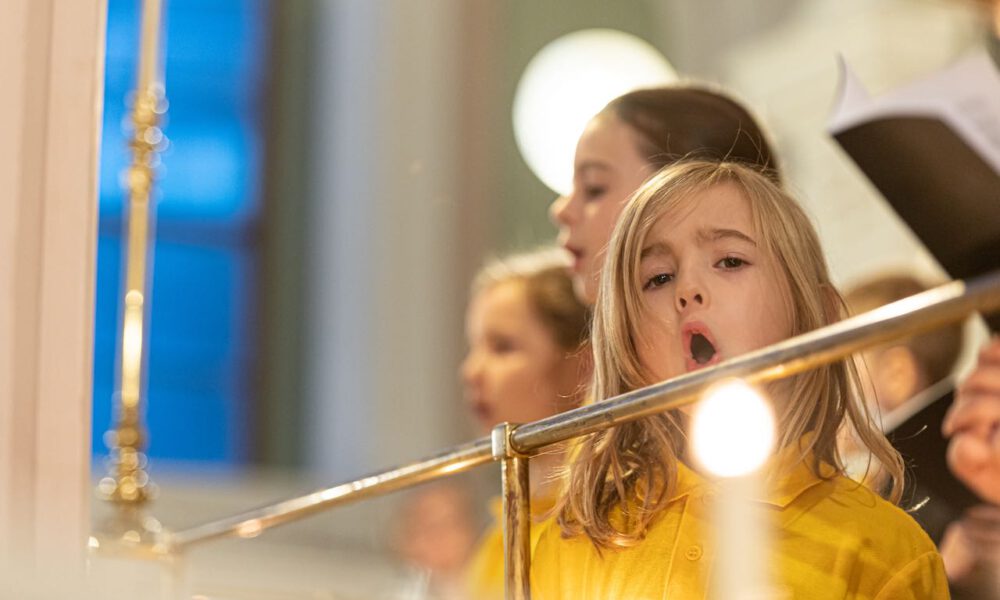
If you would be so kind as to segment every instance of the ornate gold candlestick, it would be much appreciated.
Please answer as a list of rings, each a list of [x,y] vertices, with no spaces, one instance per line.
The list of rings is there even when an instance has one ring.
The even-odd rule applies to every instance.
[[[149,479],[145,454],[146,436],[142,415],[142,401],[144,381],[146,332],[146,295],[149,288],[147,265],[151,239],[150,203],[155,172],[154,167],[156,156],[164,140],[159,124],[166,105],[160,76],[160,35],[162,24],[162,0],[143,0],[137,87],[131,117],[133,132],[130,146],[133,158],[127,174],[128,210],[124,300],[120,336],[119,392],[115,394],[115,425],[104,436],[111,453],[109,475],[98,484],[98,495],[114,504],[114,515],[102,526],[101,539],[93,538],[90,545],[96,548],[122,544],[156,552],[167,551],[166,536],[158,521],[143,514],[142,507],[155,495],[155,487]]]

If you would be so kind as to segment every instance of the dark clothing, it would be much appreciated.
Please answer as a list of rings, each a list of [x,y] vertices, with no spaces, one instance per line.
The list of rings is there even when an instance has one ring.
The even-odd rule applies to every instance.
[[[925,530],[935,543],[939,544],[946,528],[952,521],[959,519],[967,508],[979,503],[975,495],[952,475],[946,460],[948,441],[941,433],[941,425],[947,412],[953,401],[953,388],[895,428],[888,436],[896,449],[902,454],[906,467],[906,477],[901,506],[908,510],[915,505],[920,507],[911,514]]]

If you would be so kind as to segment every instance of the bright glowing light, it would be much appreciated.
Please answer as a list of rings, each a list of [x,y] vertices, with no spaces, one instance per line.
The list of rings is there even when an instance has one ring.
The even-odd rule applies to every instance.
[[[707,469],[718,476],[727,477],[736,477],[748,474],[759,468],[768,458],[773,448],[775,435],[775,421],[772,409],[756,390],[740,380],[729,380],[712,387],[694,409],[692,420],[692,446],[696,459]]]
[[[557,193],[566,194],[571,190],[573,158],[577,141],[588,121],[612,99],[630,90],[667,84],[677,79],[676,73],[664,56],[652,46],[638,37],[613,29],[587,29],[568,34],[548,44],[528,64],[518,84],[513,105],[513,121],[515,138],[522,156],[539,179]]]

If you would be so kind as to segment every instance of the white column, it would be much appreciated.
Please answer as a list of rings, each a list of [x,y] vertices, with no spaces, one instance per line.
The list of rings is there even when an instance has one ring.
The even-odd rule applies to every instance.
[[[91,386],[96,249],[98,148],[102,107],[106,4],[104,0],[5,0],[0,6],[0,193],[0,532],[0,557],[6,565],[61,572],[81,566],[89,530]]]
[[[314,145],[313,214],[310,236],[307,374],[308,460],[331,478],[348,477],[404,461],[454,442],[463,417],[456,369],[461,352],[456,333],[462,328],[468,260],[460,246],[459,198],[459,114],[462,2],[433,0],[418,2],[324,2],[317,62],[316,140]]]
[[[371,461],[365,439],[372,426],[372,401],[370,391],[375,374],[371,364],[372,344],[370,332],[373,320],[371,301],[375,294],[373,269],[369,263],[374,246],[370,236],[374,228],[375,198],[380,196],[376,153],[371,128],[377,117],[379,19],[377,2],[329,2],[321,4],[316,64],[316,133],[314,141],[312,217],[309,227],[307,291],[309,296],[305,330],[309,336],[306,368],[307,460],[328,476],[347,476],[356,472],[354,465],[368,466]]]

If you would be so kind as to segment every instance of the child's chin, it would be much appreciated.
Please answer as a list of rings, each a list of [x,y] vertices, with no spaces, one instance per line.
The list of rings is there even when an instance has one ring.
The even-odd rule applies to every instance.
[[[648,381],[647,385],[653,385],[685,375],[689,371],[683,366],[672,366],[670,368],[656,372],[651,373],[648,377]]]

